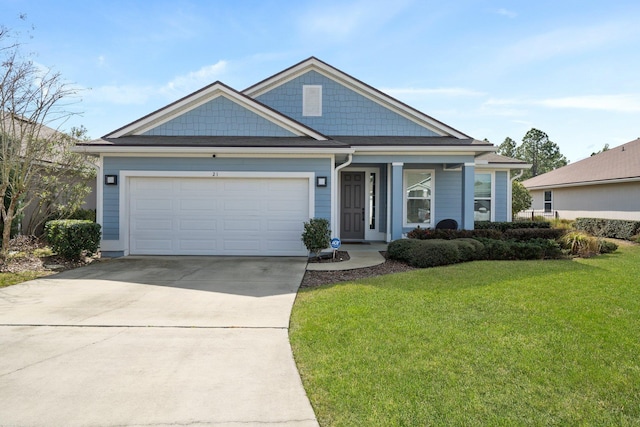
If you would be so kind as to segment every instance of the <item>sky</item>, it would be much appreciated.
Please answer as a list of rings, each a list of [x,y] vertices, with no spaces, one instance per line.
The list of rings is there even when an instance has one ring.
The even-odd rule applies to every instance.
[[[487,139],[498,146],[507,136],[519,143],[530,128],[542,129],[572,163],[584,158],[608,144],[612,147],[640,138],[640,3],[636,0],[437,1],[425,0],[308,0],[110,1],[50,1],[0,0],[0,24],[17,32],[25,50],[33,54],[36,64],[59,72],[78,94],[71,107],[75,113],[62,127],[85,126],[91,138],[98,138],[217,80],[240,91],[307,58],[313,56],[476,139]]]

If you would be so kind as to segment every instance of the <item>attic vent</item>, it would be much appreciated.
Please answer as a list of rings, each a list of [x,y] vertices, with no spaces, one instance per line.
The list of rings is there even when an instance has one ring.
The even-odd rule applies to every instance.
[[[322,85],[303,85],[303,116],[322,116]]]

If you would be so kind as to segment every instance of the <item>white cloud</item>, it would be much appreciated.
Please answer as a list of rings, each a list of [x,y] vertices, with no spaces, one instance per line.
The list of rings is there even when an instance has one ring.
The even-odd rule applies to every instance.
[[[510,63],[526,63],[544,60],[559,56],[592,51],[619,41],[627,42],[638,37],[640,31],[635,23],[623,21],[609,22],[591,26],[577,26],[557,29],[523,39],[507,47],[503,54],[504,61]]]
[[[544,99],[536,102],[539,105],[555,108],[567,108],[580,109],[601,110],[614,112],[631,113],[640,112],[640,95],[636,94],[622,94],[618,95],[592,95]]]
[[[577,109],[598,110],[622,113],[633,113],[640,112],[640,94],[618,94],[614,95],[589,95],[539,99],[522,99],[510,98],[499,99],[493,98],[486,101],[482,106],[490,108],[495,107],[534,106],[540,106],[557,109]]]
[[[177,76],[170,81],[163,85],[156,86],[152,85],[143,85],[141,86],[129,84],[123,85],[106,85],[87,90],[84,94],[87,100],[98,100],[102,103],[109,103],[119,105],[140,105],[148,103],[151,99],[160,98],[164,101],[171,101],[177,98],[188,94],[217,80],[223,75],[226,70],[228,65],[227,61],[222,60],[214,64],[205,66],[196,71],[190,72],[184,75]]]
[[[162,87],[161,92],[165,93],[179,93],[186,94],[198,89],[220,79],[227,69],[228,62],[224,60],[221,60],[214,64],[205,66],[196,71],[187,73],[186,75],[178,76]]]
[[[398,0],[392,3],[382,0],[360,0],[352,2],[338,2],[334,3],[322,2],[318,6],[306,11],[299,22],[300,32],[315,37],[321,37],[325,40],[342,40],[352,37],[357,34],[378,27],[392,19],[395,15],[407,7],[410,1]]]
[[[486,93],[469,89],[454,87],[449,88],[394,88],[380,89],[384,92],[394,97],[403,96],[410,96],[414,95],[418,96],[433,95],[439,95],[455,97],[466,96],[485,96]]]
[[[501,8],[496,11],[497,15],[498,14],[512,19],[518,16],[518,14],[516,12],[508,10],[504,8]]]

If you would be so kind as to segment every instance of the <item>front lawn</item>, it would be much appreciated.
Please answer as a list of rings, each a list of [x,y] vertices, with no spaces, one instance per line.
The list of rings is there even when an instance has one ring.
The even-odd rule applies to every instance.
[[[303,383],[322,426],[515,425],[640,425],[640,247],[623,247],[615,253],[587,259],[552,261],[483,261],[402,273],[300,291],[291,317],[291,342]]]

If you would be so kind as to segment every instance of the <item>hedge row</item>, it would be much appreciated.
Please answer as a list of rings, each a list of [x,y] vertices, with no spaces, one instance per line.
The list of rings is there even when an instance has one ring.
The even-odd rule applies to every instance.
[[[640,221],[603,219],[595,218],[577,218],[573,225],[576,230],[583,231],[589,234],[599,237],[605,237],[632,240],[634,236],[640,234]]]
[[[515,229],[534,228],[551,228],[551,223],[546,221],[531,221],[501,222],[497,222],[482,221],[474,223],[474,229],[494,229],[499,230],[503,232],[507,230]]]
[[[420,240],[414,239],[402,239],[391,242],[388,246],[387,254],[389,258],[405,262],[413,266],[421,268],[432,267],[482,259],[493,260],[524,260],[554,258],[562,258],[562,250],[556,241],[547,239],[534,239],[526,241],[498,240],[487,238],[480,238],[474,239],[462,238],[453,240],[435,239]]]
[[[407,238],[420,240],[439,239],[448,240],[464,238],[484,238],[500,240],[510,240],[525,241],[535,239],[559,239],[565,232],[565,230],[548,228],[508,228],[503,231],[499,229],[490,229],[492,228],[469,230],[452,230],[430,229],[425,229],[418,227],[407,234]]]

